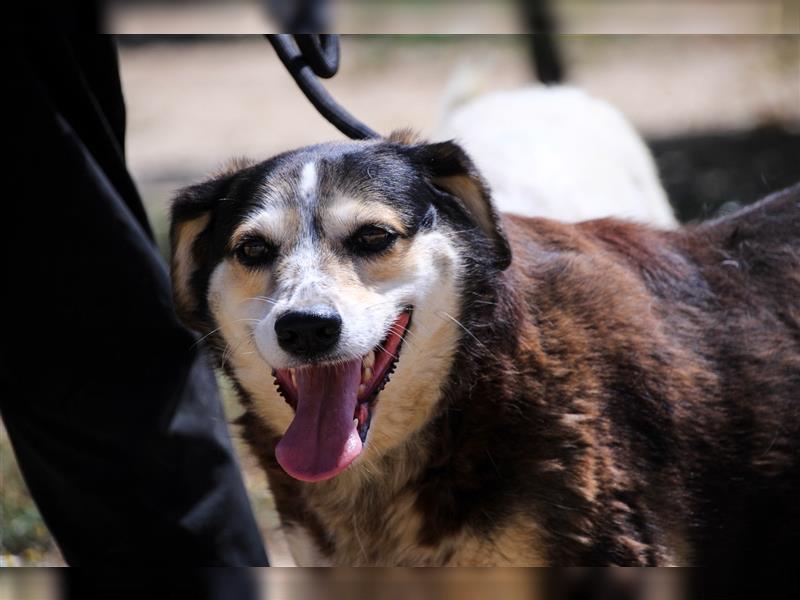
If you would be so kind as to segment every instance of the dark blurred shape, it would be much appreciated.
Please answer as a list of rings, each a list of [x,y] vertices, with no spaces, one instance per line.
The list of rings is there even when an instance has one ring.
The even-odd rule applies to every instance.
[[[332,78],[337,72],[339,67],[340,49],[339,39],[338,35],[318,34],[302,34],[293,36],[304,58],[317,76],[323,78]]]
[[[11,80],[14,158],[20,161],[11,168],[23,189],[14,196],[6,230],[7,257],[24,251],[24,260],[11,260],[4,271],[14,286],[5,299],[14,320],[4,330],[0,368],[0,410],[24,478],[66,561],[72,565],[266,565],[267,560],[236,461],[212,370],[194,335],[183,327],[174,313],[167,267],[160,257],[144,209],[125,162],[125,111],[113,38],[106,36],[75,36],[52,33],[4,40],[4,54]],[[37,237],[53,243],[35,244],[22,224],[36,221]]]
[[[546,572],[542,583],[543,597],[549,600],[643,600],[648,597],[647,593],[648,583],[645,579],[645,571],[633,569],[571,568],[569,569],[553,569]]]
[[[262,571],[266,592],[273,598],[287,598],[293,600],[322,600],[329,599],[366,600],[480,600],[491,597],[499,600],[551,600],[540,594],[542,576],[540,570],[501,568],[370,568],[365,569],[332,568],[328,569],[268,569]]]
[[[772,192],[786,188],[800,180],[800,133],[776,126],[767,126],[739,132],[719,131],[648,140],[648,144],[655,157],[661,179],[679,220],[685,222],[716,216],[722,208],[729,212],[741,206],[757,201]]]
[[[796,568],[786,569],[764,567],[752,568],[745,569],[699,568],[682,570],[686,575],[686,587],[688,597],[706,600],[788,600],[800,597],[800,581]]]
[[[546,84],[554,84],[562,82],[565,76],[563,61],[557,43],[557,22],[551,4],[551,0],[520,0],[524,27],[529,33],[531,57],[539,82]]]
[[[258,582],[252,571],[246,568],[180,568],[168,569],[106,568],[104,569],[74,569],[61,571],[61,595],[64,600],[134,600],[147,599],[172,600],[257,600],[261,598]]]
[[[316,75],[331,76],[338,68],[338,35],[322,35],[318,36],[304,35],[291,36],[286,34],[272,34],[266,36],[281,60],[305,96],[320,113],[325,118],[344,134],[353,139],[364,139],[380,137],[379,134],[357,119],[334,100],[318,80]],[[308,55],[300,49],[301,45],[308,51]],[[320,69],[318,73],[312,65]]]
[[[429,569],[387,568],[356,569],[342,568],[316,569],[295,568],[281,569],[161,569],[156,571],[131,567],[127,569],[98,570],[8,569],[0,571],[0,597],[16,600],[106,600],[156,599],[243,600],[269,599],[306,600],[348,599],[353,600],[481,600],[489,598],[500,600],[672,600],[795,599],[800,594],[795,572],[751,569],[736,574],[729,569],[627,568],[623,569],[565,568],[539,569],[505,568],[433,568]]]
[[[11,7],[12,11],[21,11],[23,17],[26,30],[34,31],[40,29],[70,33],[79,33],[83,34],[103,32],[106,2],[102,0],[26,0],[22,2],[14,2]]]
[[[350,600],[482,600],[486,598],[503,600],[687,600],[687,571],[682,569],[649,569],[641,568],[619,569],[569,568],[536,569],[528,568],[382,568],[360,569],[332,568],[328,569],[268,569],[262,571],[264,591],[274,598],[289,598],[293,600],[324,600],[330,598],[346,598]]]
[[[275,21],[282,33],[321,33],[331,31],[331,10],[332,0],[263,0],[269,14]]]

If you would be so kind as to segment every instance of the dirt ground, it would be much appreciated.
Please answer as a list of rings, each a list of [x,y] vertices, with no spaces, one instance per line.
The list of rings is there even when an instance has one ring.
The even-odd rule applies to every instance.
[[[128,106],[128,152],[132,170],[141,183],[197,177],[233,155],[267,156],[284,149],[338,137],[338,133],[309,106],[261,36],[245,36],[212,43],[150,43],[143,45],[122,45],[121,54],[123,84]],[[562,36],[559,43],[565,55],[570,81],[620,108],[645,136],[716,129],[744,129],[764,122],[800,122],[800,36],[694,36],[624,35],[620,36]],[[533,83],[524,36],[450,36],[430,38],[415,36],[344,36],[341,72],[326,85],[342,104],[381,133],[406,125],[427,133],[434,128],[448,102],[485,91],[512,88]]]

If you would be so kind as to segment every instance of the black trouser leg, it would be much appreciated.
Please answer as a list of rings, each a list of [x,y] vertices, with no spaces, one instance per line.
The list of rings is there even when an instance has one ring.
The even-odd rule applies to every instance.
[[[55,36],[9,42],[7,49],[15,109],[6,113],[15,132],[11,147],[22,164],[11,171],[3,225],[6,328],[1,340],[0,409],[24,476],[46,522],[69,564],[103,564],[265,565],[267,560],[234,456],[211,369],[192,335],[179,324],[172,306],[168,274],[150,234],[138,196],[125,169],[123,152],[124,114],[113,45],[103,37],[76,40]]]

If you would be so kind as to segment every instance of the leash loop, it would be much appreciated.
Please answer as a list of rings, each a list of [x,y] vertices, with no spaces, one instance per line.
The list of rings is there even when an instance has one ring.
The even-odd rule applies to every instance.
[[[352,139],[374,139],[382,136],[357,119],[334,100],[320,82],[318,77],[330,78],[337,72],[340,52],[338,35],[330,34],[301,34],[293,36],[288,34],[265,34],[279,58],[306,97],[318,111],[324,117],[340,131]]]
[[[293,37],[304,57],[315,74],[319,77],[327,79],[333,77],[337,72],[339,67],[340,49],[338,35],[324,34],[298,34]]]

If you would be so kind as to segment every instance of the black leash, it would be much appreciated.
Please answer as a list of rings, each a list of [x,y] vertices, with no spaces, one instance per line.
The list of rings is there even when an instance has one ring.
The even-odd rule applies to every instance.
[[[339,46],[339,36],[332,34],[266,34],[267,38],[275,50],[278,56],[306,97],[321,114],[340,131],[352,139],[368,139],[381,137],[378,133],[357,119],[334,100],[317,78],[330,78],[338,71],[340,51]]]
[[[340,53],[339,36],[334,34],[267,34],[266,36],[282,62],[304,94],[320,114],[344,134],[353,139],[372,139],[381,137],[378,133],[356,118],[333,99],[317,78],[331,78],[338,72]],[[558,83],[563,80],[563,65],[553,35],[554,28],[553,17],[546,0],[522,0],[531,29],[538,32],[532,35],[534,56],[539,79],[546,84]]]

